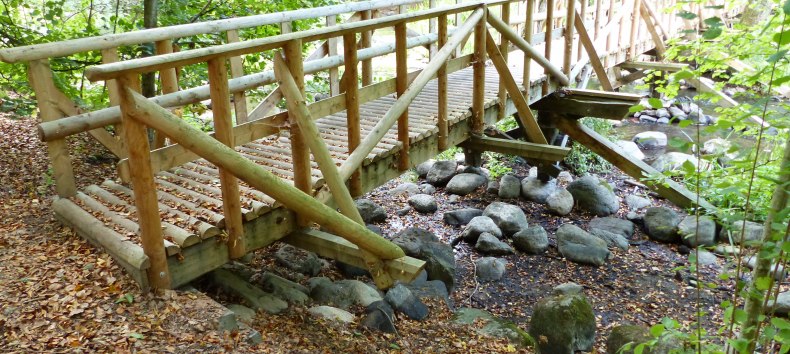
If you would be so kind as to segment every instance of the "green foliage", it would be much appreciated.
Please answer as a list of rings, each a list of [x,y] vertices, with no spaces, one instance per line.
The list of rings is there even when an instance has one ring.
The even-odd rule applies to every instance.
[[[497,179],[502,176],[511,172],[512,172],[512,168],[510,167],[513,163],[515,157],[492,152],[484,152],[483,157],[485,162],[484,167],[489,170],[489,177],[492,179]]]
[[[435,158],[435,160],[439,161],[448,160],[453,160],[455,159],[455,155],[463,151],[458,147],[452,147],[438,154]]]
[[[575,174],[579,175],[587,173],[602,173],[611,171],[611,164],[602,157],[582,145],[573,143],[571,152],[565,158],[564,162]],[[603,119],[587,117],[581,119],[581,123],[597,132],[610,140],[616,140],[617,136],[611,124],[607,121]]]

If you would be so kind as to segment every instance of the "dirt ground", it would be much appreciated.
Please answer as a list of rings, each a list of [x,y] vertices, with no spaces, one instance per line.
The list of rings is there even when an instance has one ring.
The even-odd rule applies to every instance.
[[[276,316],[258,314],[254,328],[260,332],[264,342],[250,347],[244,339],[249,332],[220,333],[211,328],[221,309],[209,297],[223,301],[225,294],[197,293],[182,290],[143,294],[134,283],[108,255],[91,246],[55,220],[49,202],[54,193],[45,146],[37,139],[34,118],[17,118],[5,113],[0,118],[0,305],[0,352],[196,352],[200,351],[325,353],[346,352],[524,352],[503,340],[478,335],[473,328],[448,325],[452,313],[441,304],[430,304],[433,312],[427,321],[419,322],[398,318],[398,334],[371,333],[355,327],[335,327],[309,317],[303,309],[289,310],[287,314]],[[603,344],[612,326],[627,322],[651,326],[667,315],[687,324],[694,320],[697,289],[689,285],[687,271],[675,269],[688,263],[675,247],[654,243],[638,232],[628,252],[614,251],[615,257],[600,268],[578,265],[564,260],[553,246],[544,256],[505,255],[509,263],[505,277],[499,282],[481,284],[475,281],[473,260],[481,256],[462,242],[456,249],[458,287],[451,297],[456,307],[468,306],[485,309],[528,329],[532,306],[556,285],[570,281],[582,284],[593,306],[598,323],[596,352],[605,351]],[[451,203],[441,190],[436,194],[440,211],[429,216],[415,213],[397,217],[396,212],[407,203],[384,193],[399,182],[395,181],[372,192],[370,197],[381,202],[391,216],[382,227],[390,235],[408,226],[426,227],[448,242],[462,230],[444,225],[441,218],[443,212],[464,207],[483,207],[498,198],[478,192]],[[79,186],[100,182],[113,174],[114,161],[100,147],[81,135],[69,141]],[[720,326],[719,302],[732,296],[733,282],[718,280],[719,269],[710,266],[700,270],[701,282],[716,284],[700,292],[701,308],[706,311],[705,327],[712,329]],[[563,223],[585,224],[589,217],[575,212],[566,217],[550,216],[542,206],[519,200],[531,223],[541,223],[551,235]],[[646,192],[623,182],[623,176],[616,172],[606,177],[617,183],[619,194]],[[264,261],[272,254],[262,249],[255,256]],[[526,166],[520,165],[515,168],[516,175],[526,176]]]

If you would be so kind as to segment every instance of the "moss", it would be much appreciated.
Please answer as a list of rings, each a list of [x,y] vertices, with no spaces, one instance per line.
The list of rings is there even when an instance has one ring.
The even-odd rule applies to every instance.
[[[652,338],[648,329],[642,326],[634,325],[621,325],[612,329],[612,331],[607,341],[607,354],[619,354],[618,350],[628,343],[632,343],[632,344],[629,350],[623,350],[621,354],[632,354],[637,344],[649,342]],[[649,354],[651,353],[649,349],[645,347],[644,354]]]
[[[594,341],[596,326],[593,310],[586,298],[580,294],[561,295],[541,300],[536,306],[531,322],[529,334],[536,340],[539,353],[565,354],[572,353],[577,350],[591,350]]]

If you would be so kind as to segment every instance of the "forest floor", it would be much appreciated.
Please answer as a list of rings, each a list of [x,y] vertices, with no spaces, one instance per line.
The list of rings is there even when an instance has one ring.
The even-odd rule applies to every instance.
[[[257,314],[255,327],[261,334],[264,342],[253,347],[245,342],[245,331],[221,334],[211,328],[219,310],[204,294],[181,290],[150,293],[142,291],[107,254],[99,251],[55,220],[50,201],[54,194],[45,145],[36,137],[36,119],[3,113],[0,117],[0,300],[0,352],[149,351],[175,352],[220,351],[253,352],[450,352],[520,352],[505,340],[481,336],[474,328],[449,324],[452,312],[441,304],[429,304],[433,311],[426,321],[397,319],[398,334],[373,333],[354,327],[336,327],[313,319],[302,309],[293,309],[282,315]],[[604,342],[612,326],[622,323],[653,325],[668,315],[686,325],[694,321],[697,298],[705,314],[704,325],[709,331],[721,326],[720,302],[731,297],[734,282],[717,279],[726,261],[719,258],[719,265],[701,268],[699,283],[714,285],[699,291],[688,284],[686,271],[675,268],[689,265],[686,256],[679,254],[676,246],[653,243],[639,229],[628,252],[614,251],[615,257],[599,268],[568,263],[552,246],[544,256],[505,255],[509,263],[505,277],[496,283],[476,283],[473,262],[479,255],[464,242],[456,247],[457,290],[451,295],[455,308],[472,307],[484,309],[528,329],[532,306],[559,284],[571,281],[582,284],[595,312],[598,326],[596,352],[605,352]],[[405,198],[394,198],[385,193],[399,182],[393,181],[371,193],[369,197],[380,202],[391,215],[382,227],[388,236],[408,226],[426,227],[447,243],[462,231],[443,224],[442,212],[465,207],[483,208],[497,197],[480,193],[464,196],[452,204],[440,189],[436,196],[440,210],[430,215],[411,213],[401,217],[394,213],[406,204]],[[79,187],[97,183],[114,175],[112,158],[100,147],[82,135],[69,140]],[[551,235],[563,223],[584,224],[591,217],[575,212],[565,217],[552,216],[540,205],[521,200],[508,202],[520,204],[531,223],[541,223]],[[624,182],[624,175],[615,171],[606,177],[616,183],[621,197],[628,193],[648,194]],[[255,258],[270,266],[271,248],[257,251]],[[526,166],[515,165],[515,174],[526,176]],[[654,200],[654,204],[667,204],[662,200]],[[222,295],[208,294],[222,301]]]

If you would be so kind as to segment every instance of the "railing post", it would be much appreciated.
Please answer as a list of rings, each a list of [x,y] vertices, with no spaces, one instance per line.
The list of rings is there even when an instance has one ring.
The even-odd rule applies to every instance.
[[[233,93],[233,97],[235,116],[235,121],[236,125],[245,123],[249,120],[248,111],[245,92],[239,92]],[[230,64],[230,71],[232,79],[244,76],[243,62],[240,56],[234,56],[229,58]],[[241,41],[237,30],[231,30],[226,33],[228,43],[233,43]]]
[[[535,0],[526,0],[526,10],[524,34],[524,38],[530,45],[534,30],[534,10]],[[525,95],[529,101],[531,85],[531,64],[532,60],[525,51],[524,58],[523,84],[525,91]]]
[[[371,85],[373,81],[372,59],[367,59],[362,61],[362,76],[362,85],[365,86]],[[367,48],[371,46],[372,35],[372,31],[368,30],[369,31],[362,31],[360,41],[360,48]],[[371,19],[372,12],[369,10],[362,12],[361,17],[362,20],[367,20]],[[356,41],[353,45],[356,46]]]
[[[349,154],[353,153],[355,149],[359,146],[361,139],[360,116],[358,90],[358,63],[356,33],[350,33],[343,36],[344,45],[345,75],[346,79],[344,83],[346,113],[348,133],[348,150]],[[362,194],[362,190],[359,170],[356,170],[352,175],[349,182],[349,189],[352,196],[358,196]]]
[[[328,70],[329,76],[329,82],[330,96],[334,96],[340,94],[339,73],[337,67],[333,67]],[[332,37],[327,40],[327,54],[330,56],[334,56],[338,54],[338,50],[337,46],[338,42],[338,38]],[[326,26],[329,27],[336,25],[336,15],[326,16]]]
[[[473,93],[472,104],[471,133],[477,135],[482,135],[485,123],[485,72],[486,52],[487,8],[484,8],[484,12],[482,17],[476,25],[474,32],[474,51],[473,74]],[[480,166],[482,163],[480,151],[464,150],[466,164],[472,166]]]
[[[571,79],[570,74],[573,54],[574,34],[575,3],[575,0],[566,0],[565,33],[565,42],[563,68],[564,74]]]
[[[231,148],[235,146],[233,135],[233,127],[231,109],[229,100],[228,75],[225,63],[225,58],[216,58],[208,61],[208,69],[215,137],[220,142]],[[229,258],[234,259],[242,257],[246,254],[246,248],[244,242],[244,231],[240,201],[238,179],[225,169],[219,168],[225,226],[228,237],[228,250]]]
[[[587,17],[587,12],[588,0],[580,0],[581,2],[580,13],[580,17],[583,24],[584,22]],[[582,57],[584,49],[582,45],[579,45],[577,49],[577,57],[576,62],[580,61]],[[572,25],[573,26],[574,21],[570,20],[569,21]],[[575,0],[568,0],[572,2]]]
[[[147,129],[145,125],[135,120],[131,115],[135,108],[134,99],[126,89],[140,92],[140,80],[137,74],[129,74],[120,78],[119,83],[121,102],[122,119],[124,126],[123,133],[128,152],[131,180],[133,188],[141,241],[145,255],[149,257],[151,266],[148,270],[148,281],[150,286],[155,289],[166,289],[170,287],[171,282],[164,243],[155,182],[151,166],[150,149]]]
[[[48,59],[42,59],[29,62],[29,72],[28,70],[29,81],[34,92],[40,112],[41,120],[45,122],[56,120],[63,117],[54,100],[56,87],[54,83]],[[65,198],[75,195],[77,191],[75,179],[67,144],[64,138],[47,142],[48,152],[52,166],[52,173],[55,183],[55,188],[58,195]]]
[[[310,159],[310,152],[305,142],[295,117],[289,117],[290,129],[290,134],[289,138],[291,146],[294,178],[294,186],[309,195],[312,195],[312,179]],[[304,96],[304,76],[301,40],[297,39],[288,42],[283,46],[283,50],[289,69],[293,76],[302,95]],[[306,225],[309,220],[299,219],[300,225]]]
[[[437,33],[437,19],[432,16],[429,20],[429,26],[428,31],[430,34]],[[432,42],[429,46],[429,61],[433,59],[434,56],[437,49],[437,44]],[[429,0],[428,2],[430,10],[431,9],[435,8],[436,4],[436,0]]]
[[[544,57],[551,61],[551,53],[553,37],[552,38],[554,11],[555,4],[554,0],[546,0],[546,13],[545,28],[546,26],[545,34],[544,53]],[[549,92],[551,77],[548,70],[544,68],[544,73],[546,77],[545,81],[543,82],[542,91],[543,96],[547,95]]]
[[[507,97],[507,91],[503,80],[499,80],[499,86],[498,97],[500,104],[500,108],[498,112],[498,119],[503,119],[505,116]],[[505,61],[507,64],[509,53],[509,43],[503,34],[501,35],[499,49],[502,54]],[[509,26],[510,24],[510,7],[511,3],[507,2],[501,5],[501,18],[503,22]]]
[[[177,76],[174,68],[161,70],[159,74],[162,94],[166,94],[176,92],[179,90],[178,85]],[[168,39],[168,40],[157,41],[155,44],[155,48],[157,55],[172,53],[172,41]],[[166,145],[165,137],[161,132],[155,131],[155,137],[153,147],[155,149],[163,147]]]
[[[406,22],[401,22],[395,25],[396,59],[396,91],[398,97],[402,96],[408,86],[407,46],[407,31]],[[398,139],[401,143],[401,148],[398,167],[402,171],[409,168],[409,143],[408,108],[400,116],[398,120]]]
[[[629,49],[628,53],[627,60],[634,60],[636,48],[637,33],[639,26],[639,16],[641,5],[641,0],[634,0],[634,5],[631,16],[631,27],[629,41]]]
[[[438,81],[438,112],[437,123],[439,132],[438,139],[438,151],[445,151],[448,147],[448,105],[447,84],[448,86],[447,66],[445,62],[439,70],[437,75]],[[448,32],[447,26],[448,19],[446,14],[440,14],[438,18],[438,45],[439,51],[446,44]]]
[[[110,106],[116,106],[120,105],[120,94],[117,82],[116,80],[107,80],[105,83],[107,89]],[[119,61],[118,51],[117,48],[109,48],[101,50],[102,59],[102,63],[110,63]],[[113,128],[115,133],[115,138],[117,139],[122,150],[125,151],[124,142],[122,132],[122,123],[113,124]],[[119,156],[119,158],[126,158],[125,153],[124,156]]]
[[[611,51],[611,47],[613,39],[614,29],[612,29],[606,35],[606,39],[605,50],[606,54],[604,57],[604,67],[609,67],[609,59]],[[613,15],[615,7],[615,0],[609,0],[609,6],[607,14],[607,19],[606,24],[608,25],[612,20]]]
[[[454,27],[457,28],[461,25],[461,20],[460,13],[455,13],[454,16]],[[455,51],[455,57],[457,58],[461,56],[463,48],[463,44],[457,47]],[[455,4],[461,4],[463,0],[455,0]]]

